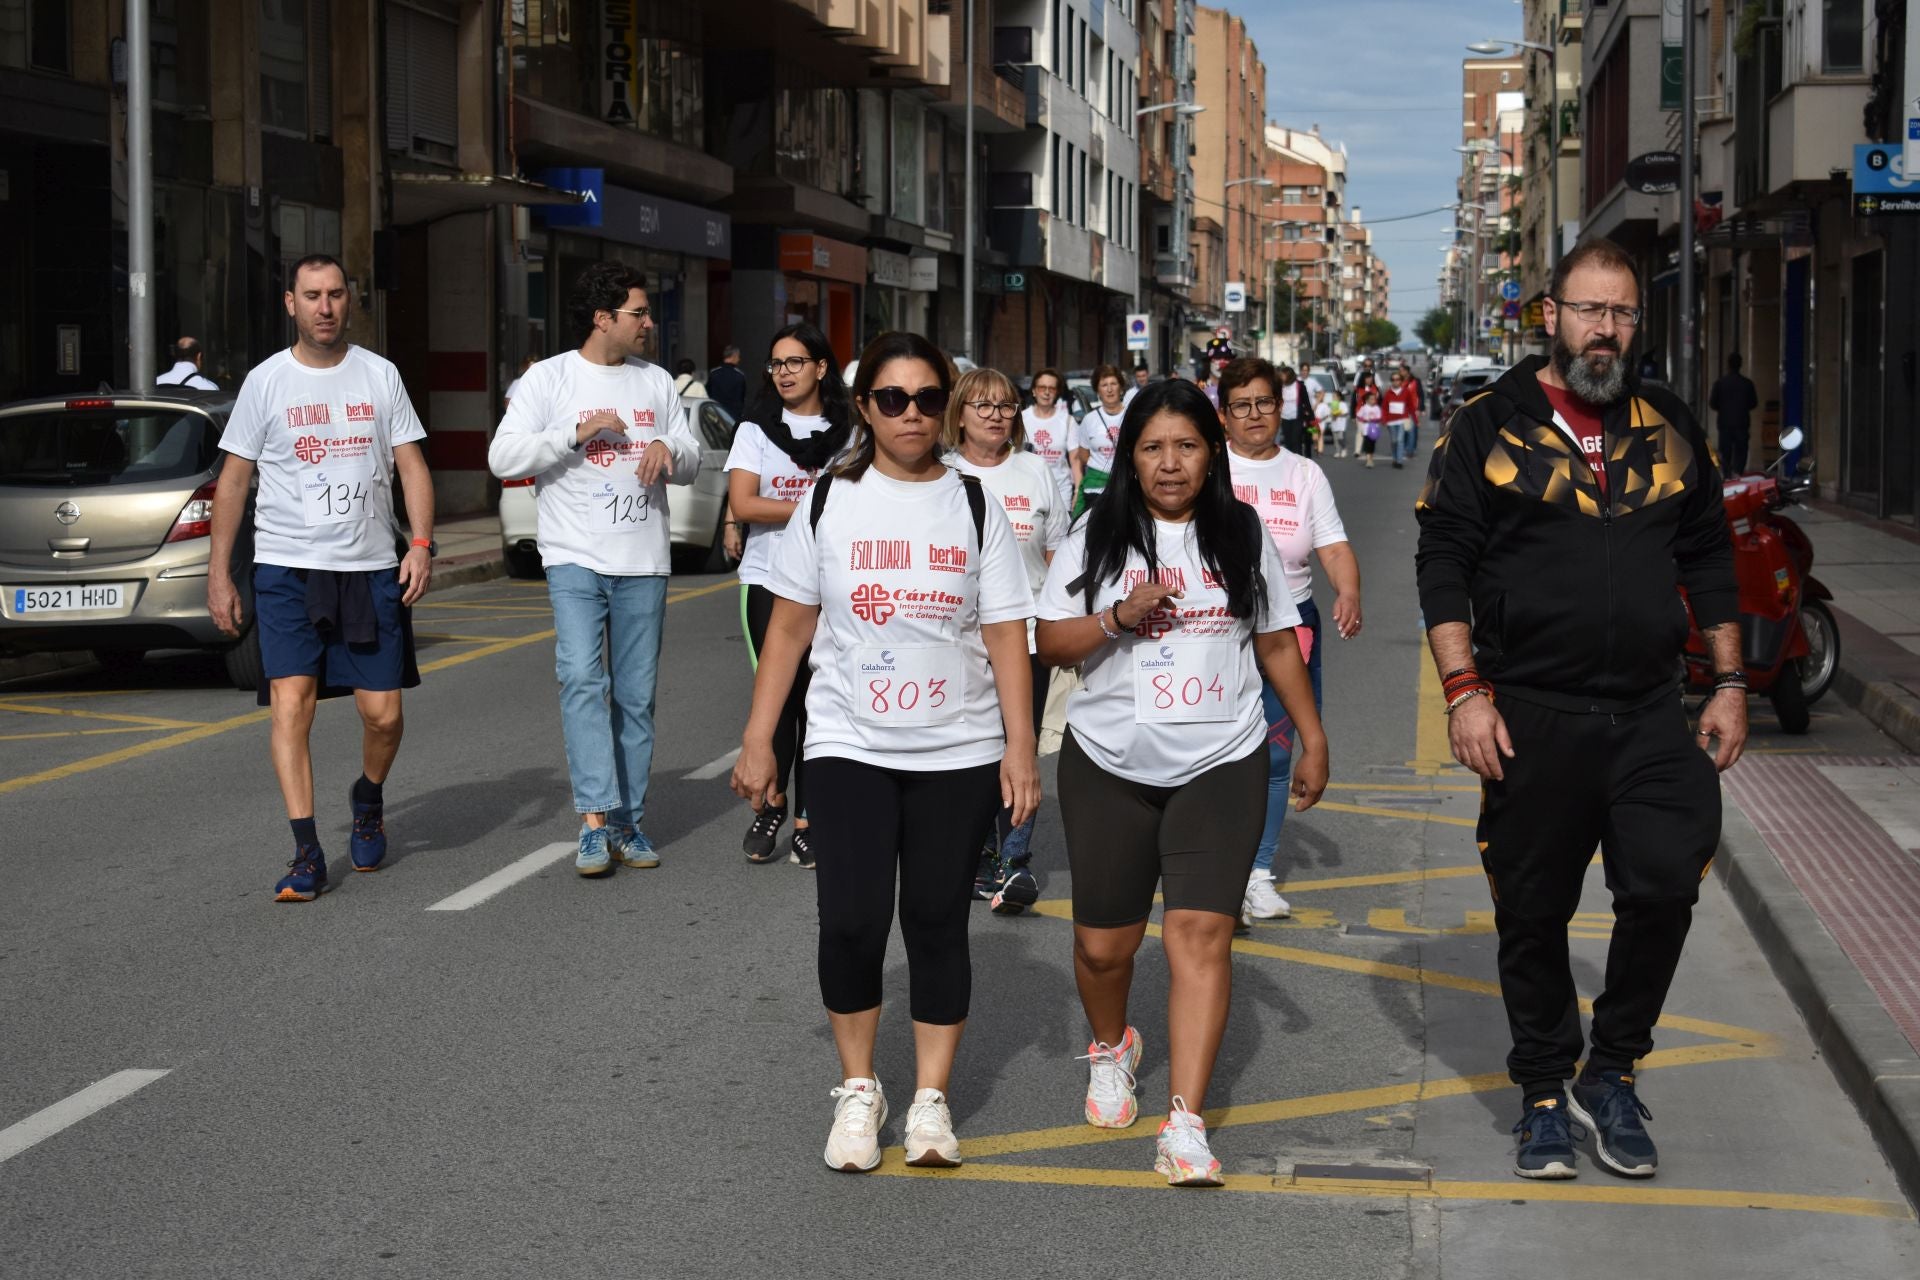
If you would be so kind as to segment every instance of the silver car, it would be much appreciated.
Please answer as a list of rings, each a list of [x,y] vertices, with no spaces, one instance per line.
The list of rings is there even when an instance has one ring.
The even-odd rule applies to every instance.
[[[721,526],[727,502],[726,462],[737,424],[717,402],[699,397],[682,397],[690,424],[701,446],[700,472],[691,486],[674,489],[669,496],[670,537],[677,569],[718,572],[726,567]],[[502,482],[499,511],[504,556],[509,575],[521,578],[539,577],[542,568],[537,541],[537,505],[532,477]]]
[[[238,643],[220,632],[207,612],[206,593],[213,497],[222,455],[217,445],[233,403],[231,395],[111,392],[96,396],[26,401],[0,407],[0,652],[90,651],[110,668],[136,662],[150,649],[199,648],[223,652],[228,674],[237,688],[255,688],[262,672],[257,638],[251,625],[251,506],[236,544],[233,568],[249,625]]]

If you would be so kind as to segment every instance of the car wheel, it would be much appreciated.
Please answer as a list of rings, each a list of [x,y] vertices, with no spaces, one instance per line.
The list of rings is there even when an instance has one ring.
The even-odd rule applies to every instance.
[[[507,545],[503,550],[504,561],[509,577],[516,579],[538,579],[544,576],[543,566],[537,551],[531,552]]]
[[[139,648],[96,648],[92,652],[94,658],[101,666],[111,670],[119,670],[129,668],[143,662],[147,650]]]
[[[263,663],[257,626],[250,626],[238,642],[226,650],[223,655],[226,672],[231,683],[238,690],[257,690],[263,679]]]

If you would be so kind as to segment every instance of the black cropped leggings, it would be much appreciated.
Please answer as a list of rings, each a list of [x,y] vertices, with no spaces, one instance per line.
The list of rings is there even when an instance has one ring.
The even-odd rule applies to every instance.
[[[804,796],[804,773],[805,703],[811,677],[809,652],[802,653],[792,686],[774,730],[773,745],[776,766],[775,785],[777,791],[787,796],[788,811],[797,818],[806,815]],[[764,586],[745,585],[744,618],[756,670],[776,596]]]
[[[840,757],[816,757],[808,766],[819,924],[818,965],[823,1002],[832,1013],[859,1013],[879,1006],[897,884],[900,922],[909,964],[910,1014],[913,1021],[948,1026],[965,1020],[969,1010],[971,977],[968,937],[974,875],[980,850],[1000,802],[999,762],[956,770],[920,771],[890,769]]]

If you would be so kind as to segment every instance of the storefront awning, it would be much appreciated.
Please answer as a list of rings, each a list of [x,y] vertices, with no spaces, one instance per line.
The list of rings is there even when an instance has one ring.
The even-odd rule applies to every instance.
[[[500,206],[525,205],[529,206],[580,205],[581,195],[517,177],[474,173],[392,172],[393,224],[406,225],[430,222],[459,213]]]

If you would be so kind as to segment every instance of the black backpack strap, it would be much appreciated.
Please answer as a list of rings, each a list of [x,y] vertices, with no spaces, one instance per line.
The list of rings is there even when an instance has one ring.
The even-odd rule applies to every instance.
[[[827,472],[819,476],[812,490],[810,502],[810,530],[817,532],[817,527],[825,511],[828,489],[833,478],[832,472]]]
[[[961,472],[960,477],[964,487],[972,519],[973,528],[976,536],[975,544],[976,550],[984,548],[984,525],[986,513],[986,498],[984,487],[978,477]]]

